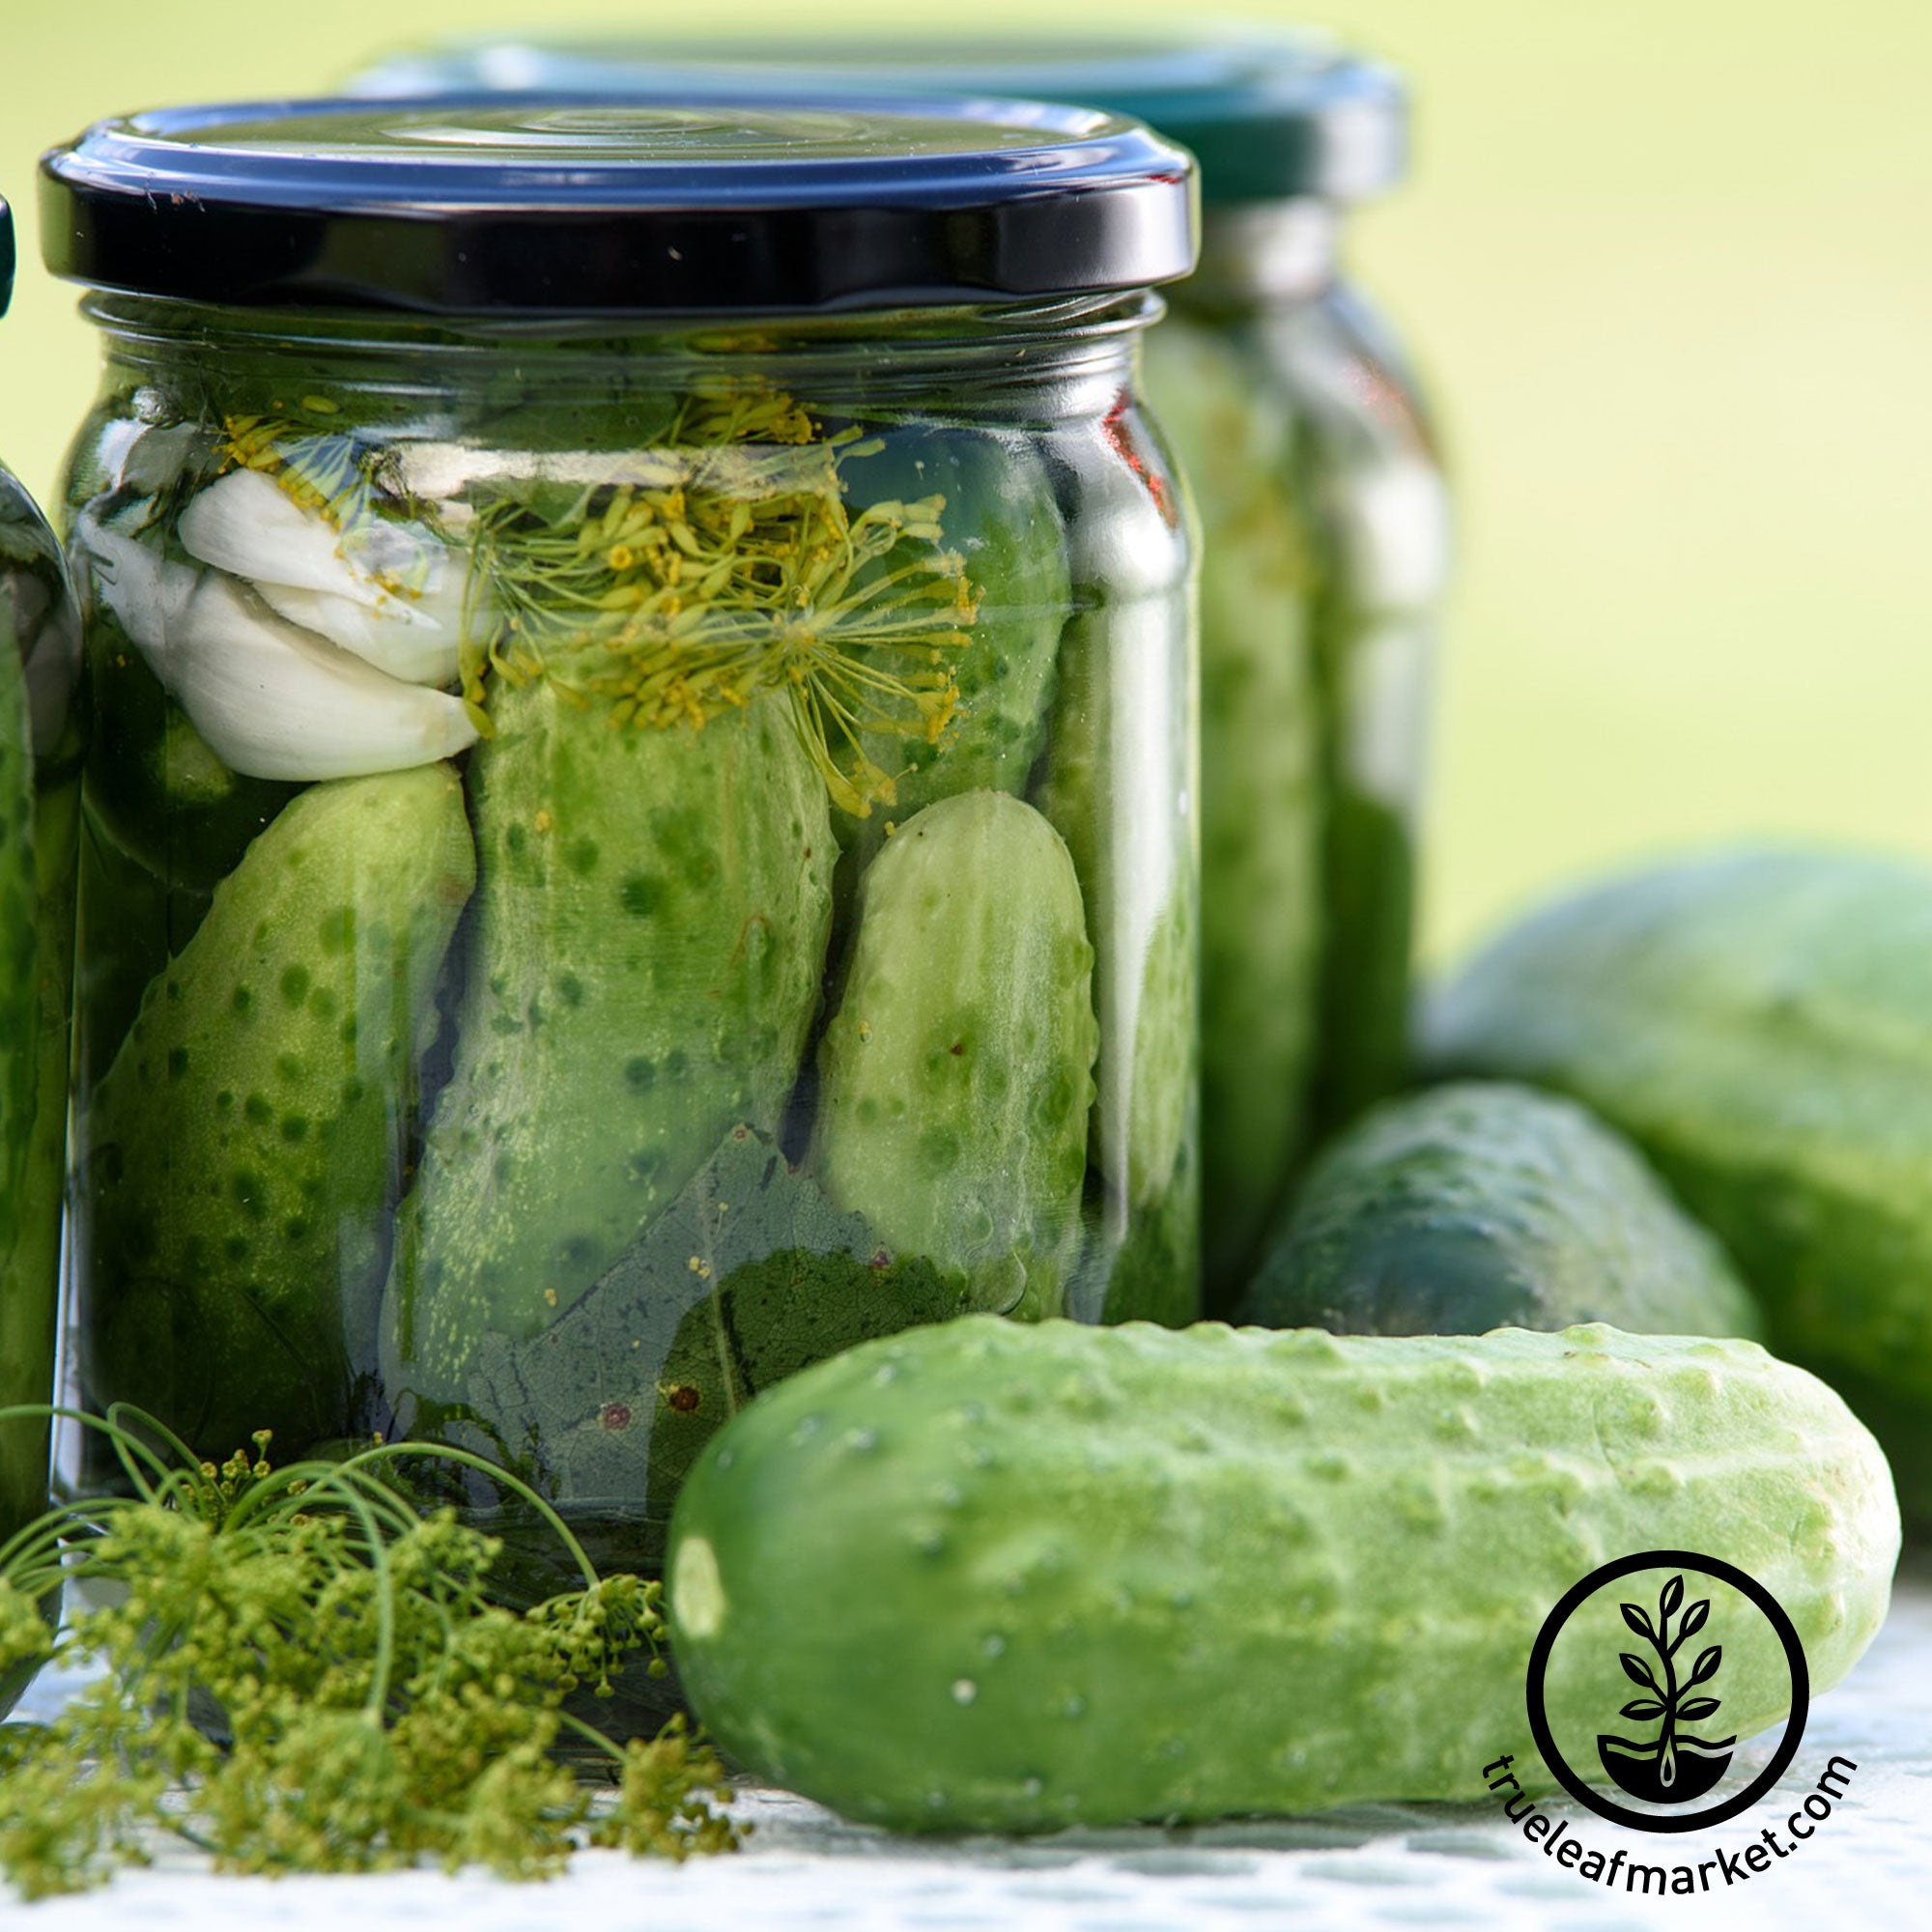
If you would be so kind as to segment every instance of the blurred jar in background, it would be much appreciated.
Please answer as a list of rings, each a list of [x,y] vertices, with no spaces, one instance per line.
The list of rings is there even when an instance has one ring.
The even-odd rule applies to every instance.
[[[58,544],[37,507],[10,471],[0,466],[0,1406],[45,1405],[52,1400],[64,1167],[76,828],[82,745],[78,618]],[[48,1424],[39,1418],[0,1424],[0,1546],[47,1507]],[[0,200],[0,315],[11,298],[15,259],[11,212]],[[0,1679],[0,1716],[10,1708],[20,1686]]]
[[[1342,275],[1338,249],[1347,210],[1399,181],[1406,165],[1406,96],[1393,73],[1311,36],[1231,31],[1201,38],[1104,34],[959,39],[477,39],[381,61],[349,83],[358,93],[672,86],[718,70],[778,85],[804,71],[844,86],[948,88],[1086,102],[1134,116],[1193,149],[1202,164],[1205,249],[1194,279],[1170,290],[1171,318],[1147,340],[1147,389],[1198,503],[1205,538],[1202,590],[1203,1110],[1205,1276],[1210,1311],[1231,1305],[1298,1165],[1314,1144],[1400,1084],[1405,1071],[1418,809],[1431,664],[1449,558],[1447,503],[1431,428],[1407,362],[1379,315]]]

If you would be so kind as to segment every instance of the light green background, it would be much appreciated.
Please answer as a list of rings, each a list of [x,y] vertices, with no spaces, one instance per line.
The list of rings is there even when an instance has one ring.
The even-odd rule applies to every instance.
[[[1416,177],[1403,195],[1357,219],[1356,269],[1413,342],[1439,400],[1458,472],[1463,561],[1440,682],[1429,827],[1428,936],[1438,954],[1529,894],[1580,869],[1695,839],[1758,832],[1819,833],[1932,851],[1932,9],[1919,0],[1843,0],[1828,10],[1719,0],[1330,0],[1314,15],[1407,68],[1419,91]],[[31,171],[38,150],[99,114],[174,99],[313,89],[397,39],[529,21],[539,0],[0,0],[0,185],[23,214],[21,288],[0,339],[0,451],[43,491],[92,385],[93,350],[70,298],[36,270]],[[551,22],[908,18],[897,9],[823,0],[810,10],[588,0]],[[1177,16],[1138,0],[1058,0],[1052,17]],[[1037,1],[981,0],[971,17],[1043,18]],[[1282,10],[1231,4],[1224,11],[1285,20]]]

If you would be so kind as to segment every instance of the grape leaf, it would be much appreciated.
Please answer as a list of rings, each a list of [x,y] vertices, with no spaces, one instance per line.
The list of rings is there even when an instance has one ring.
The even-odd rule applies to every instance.
[[[740,1125],[645,1233],[589,1292],[540,1335],[519,1345],[495,1337],[479,1347],[468,1392],[476,1414],[513,1454],[531,1458],[530,1479],[559,1504],[611,1496],[661,1518],[704,1443],[728,1417],[765,1386],[864,1340],[967,1312],[967,1283],[921,1256],[886,1252],[864,1216],[836,1209],[807,1174],[791,1169],[774,1140]]]

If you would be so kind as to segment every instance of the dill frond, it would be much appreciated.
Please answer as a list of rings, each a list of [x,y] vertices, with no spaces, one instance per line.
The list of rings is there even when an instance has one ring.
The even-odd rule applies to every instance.
[[[714,1806],[725,1776],[712,1748],[675,1721],[653,1740],[619,1746],[563,1708],[580,1685],[607,1689],[625,1658],[663,1646],[658,1584],[630,1575],[598,1576],[560,1520],[512,1477],[460,1449],[377,1444],[342,1462],[270,1465],[266,1435],[220,1466],[198,1463],[147,1418],[119,1410],[109,1419],[71,1417],[113,1441],[133,1492],[56,1508],[0,1548],[0,1674],[15,1665],[89,1660],[108,1668],[48,1725],[0,1725],[0,1869],[27,1898],[87,1888],[168,1835],[199,1847],[224,1872],[364,1871],[417,1863],[482,1864],[510,1879],[549,1876],[586,1843],[675,1858],[735,1849],[739,1831]],[[491,1601],[488,1584],[500,1546],[443,1510],[422,1515],[396,1481],[404,1459],[430,1459],[486,1471],[544,1516],[581,1569],[584,1585],[520,1613]],[[564,1736],[609,1761],[616,1801],[606,1809],[551,1754]],[[39,1606],[62,1579],[90,1596],[56,1638]]]

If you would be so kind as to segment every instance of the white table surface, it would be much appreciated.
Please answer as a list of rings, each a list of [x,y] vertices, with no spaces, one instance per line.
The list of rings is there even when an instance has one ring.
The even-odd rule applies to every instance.
[[[100,1891],[26,1906],[0,1890],[0,1927],[13,1932],[326,1932],[446,1926],[471,1932],[778,1932],[787,1927],[936,1932],[1271,1932],[1271,1927],[1468,1927],[1501,1928],[1777,1926],[1904,1932],[1932,1920],[1932,1570],[1901,1582],[1887,1628],[1849,1679],[1814,1703],[1782,1808],[1768,1802],[1726,1827],[1666,1839],[1618,1829],[1572,1806],[1541,1804],[1575,1817],[1591,1845],[1651,1862],[1711,1857],[1720,1842],[1734,1854],[1765,1824],[1780,1822],[1835,1751],[1858,1762],[1850,1793],[1807,1844],[1729,1893],[1662,1900],[1608,1892],[1553,1864],[1489,1806],[1366,1806],[1314,1820],[1065,1834],[1037,1840],[910,1840],[853,1826],[785,1794],[748,1789],[735,1806],[755,1828],[743,1854],[674,1865],[610,1853],[581,1854],[565,1878],[534,1886],[436,1872],[276,1880],[214,1878],[185,1850],[163,1848],[154,1868],[127,1873]],[[44,1680],[31,1691],[21,1715],[48,1715],[65,1691],[59,1680]]]

